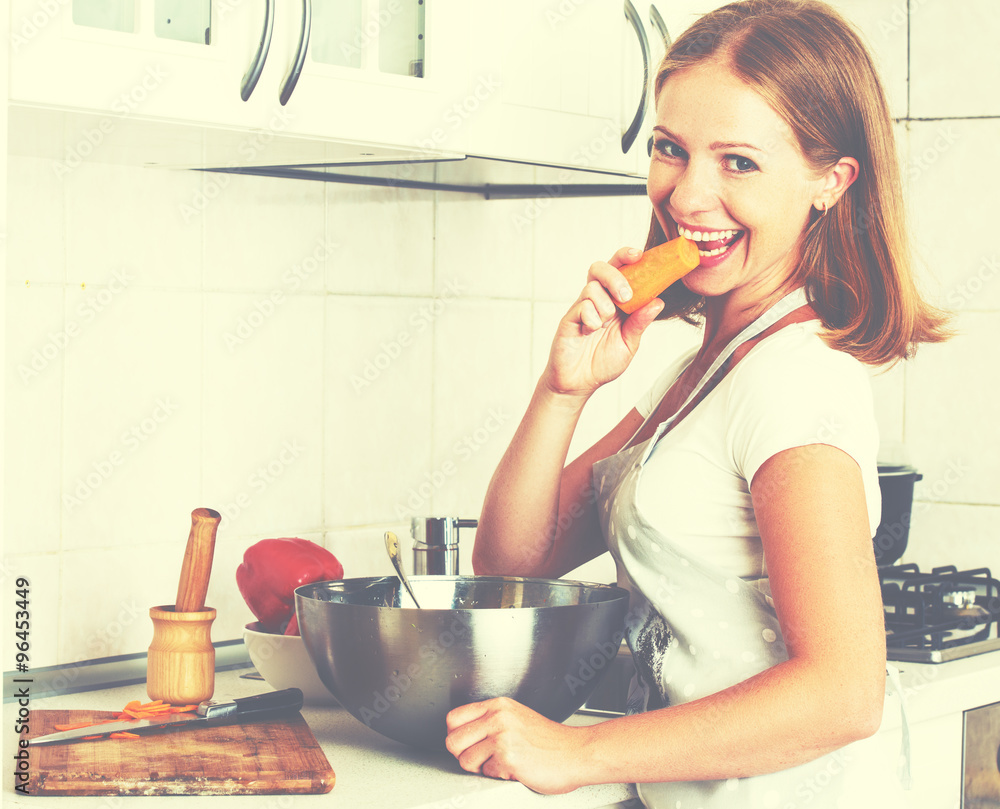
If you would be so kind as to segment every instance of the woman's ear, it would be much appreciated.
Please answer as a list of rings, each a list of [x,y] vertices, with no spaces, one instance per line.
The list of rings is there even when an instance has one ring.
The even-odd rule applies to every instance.
[[[837,202],[855,180],[860,172],[860,164],[854,157],[842,157],[827,173],[823,179],[823,186],[821,191],[814,200],[814,207],[824,213]]]

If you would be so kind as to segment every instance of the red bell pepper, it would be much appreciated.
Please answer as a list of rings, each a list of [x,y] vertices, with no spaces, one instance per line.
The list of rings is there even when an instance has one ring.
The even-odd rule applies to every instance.
[[[248,548],[236,572],[238,587],[248,606],[266,632],[299,634],[295,613],[294,591],[297,587],[316,581],[337,580],[343,578],[343,567],[334,555],[314,542],[298,538],[263,539]]]

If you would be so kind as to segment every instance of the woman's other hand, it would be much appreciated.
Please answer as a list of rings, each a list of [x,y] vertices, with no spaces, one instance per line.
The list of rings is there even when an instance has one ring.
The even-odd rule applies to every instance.
[[[544,382],[553,393],[588,396],[602,385],[618,377],[628,366],[638,348],[641,335],[663,308],[662,300],[656,299],[627,317],[617,309],[617,304],[631,298],[631,290],[620,268],[638,260],[643,252],[634,248],[622,248],[607,262],[597,262],[590,267],[587,283],[580,296],[560,322],[552,345]]]
[[[584,751],[588,736],[586,727],[568,727],[552,721],[519,703],[506,697],[461,706],[450,711],[446,718],[448,731],[446,747],[456,758],[463,769],[499,779],[518,781],[533,791],[544,794],[557,794],[569,792],[588,782],[583,775],[587,760]]]

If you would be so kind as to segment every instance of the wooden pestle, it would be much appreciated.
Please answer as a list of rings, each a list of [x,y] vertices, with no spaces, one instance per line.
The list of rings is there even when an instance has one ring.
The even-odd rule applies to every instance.
[[[215,654],[210,635],[210,627],[216,616],[215,609],[204,607],[211,572],[216,534],[221,518],[219,513],[211,509],[201,508],[192,511],[192,522],[184,557],[175,604],[150,608],[154,632],[147,659],[147,692],[151,699],[180,704],[196,703],[210,698],[214,692]]]
[[[204,608],[212,566],[217,529],[222,515],[211,509],[199,508],[192,511],[192,521],[181,571],[175,606],[175,612],[198,612]]]

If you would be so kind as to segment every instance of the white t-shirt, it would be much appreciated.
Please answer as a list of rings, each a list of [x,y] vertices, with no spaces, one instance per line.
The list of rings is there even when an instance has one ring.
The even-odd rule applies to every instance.
[[[880,523],[881,499],[877,470],[878,433],[866,366],[849,354],[831,348],[818,336],[822,327],[818,319],[789,325],[756,344],[690,414],[662,438],[647,461],[637,494],[638,508],[651,525],[684,546],[692,555],[747,580],[766,579],[767,572],[750,496],[750,481],[766,460],[784,449],[820,444],[836,446],[852,457],[861,469],[872,536]],[[664,394],[694,357],[693,352],[671,365],[635,407],[644,418],[653,412]]]

